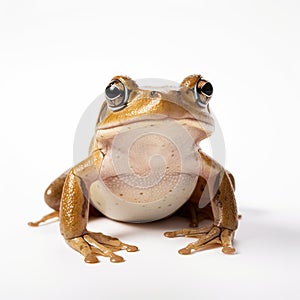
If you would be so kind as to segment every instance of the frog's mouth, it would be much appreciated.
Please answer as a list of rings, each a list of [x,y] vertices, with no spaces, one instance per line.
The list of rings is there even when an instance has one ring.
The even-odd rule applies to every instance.
[[[111,138],[119,134],[131,131],[139,132],[140,134],[155,133],[165,135],[184,134],[188,134],[192,135],[194,139],[199,141],[205,138],[210,136],[214,130],[214,123],[212,118],[201,118],[201,122],[197,119],[191,117],[179,118],[171,118],[168,116],[160,114],[152,114],[154,115],[143,116],[103,125],[97,128],[97,136],[100,138]]]
[[[184,125],[187,124],[193,124],[193,127],[197,127],[202,128],[208,126],[214,126],[214,122],[210,119],[209,118],[200,120],[191,117],[179,118],[171,118],[168,116],[160,114],[153,114],[153,115],[145,117],[138,117],[121,121],[115,122],[108,124],[104,124],[97,129],[102,130],[104,130],[114,128],[121,127],[138,123],[148,123],[162,122],[166,120],[171,120],[175,121]],[[203,124],[205,126],[200,126]]]

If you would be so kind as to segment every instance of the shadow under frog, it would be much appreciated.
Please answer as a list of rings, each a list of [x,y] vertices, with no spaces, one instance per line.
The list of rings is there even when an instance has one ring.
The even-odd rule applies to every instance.
[[[82,254],[86,263],[97,263],[99,255],[109,257],[111,262],[120,262],[124,259],[114,252],[121,250],[131,252],[138,251],[137,247],[122,242],[118,239],[86,229],[89,215],[103,215],[115,220],[124,222],[141,223],[159,220],[177,213],[190,219],[190,228],[163,233],[167,237],[195,237],[196,241],[179,250],[180,255],[221,245],[224,254],[233,254],[235,250],[232,244],[235,231],[238,225],[238,219],[234,188],[234,177],[218,163],[203,152],[199,145],[200,141],[210,136],[214,129],[214,121],[210,113],[208,104],[213,92],[212,85],[200,75],[193,75],[185,78],[179,87],[139,87],[135,81],[125,76],[117,76],[112,79],[105,91],[106,100],[101,108],[87,158],[65,172],[52,182],[45,192],[45,201],[54,211],[37,222],[30,222],[29,225],[36,226],[54,217],[59,217],[61,233],[69,246]],[[205,219],[211,220],[213,224],[198,227],[199,222]]]

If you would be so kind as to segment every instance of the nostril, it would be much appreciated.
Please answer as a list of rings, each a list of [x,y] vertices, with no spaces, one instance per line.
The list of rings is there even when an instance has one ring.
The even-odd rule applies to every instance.
[[[157,98],[158,98],[162,95],[157,91],[151,91],[150,93],[150,97],[154,99]]]

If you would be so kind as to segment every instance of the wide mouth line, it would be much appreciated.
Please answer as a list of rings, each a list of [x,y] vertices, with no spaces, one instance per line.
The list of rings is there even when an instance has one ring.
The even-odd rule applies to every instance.
[[[96,129],[99,130],[106,130],[113,129],[128,125],[133,124],[147,122],[154,122],[154,123],[163,121],[168,120],[178,121],[187,122],[191,121],[200,123],[204,123],[207,125],[212,126],[214,125],[204,120],[200,120],[193,118],[187,118],[189,117],[183,118],[171,118],[167,116],[166,117],[158,118],[148,118],[140,119],[136,118],[131,120],[126,121],[122,121],[116,126],[112,125],[110,126],[106,126],[98,128]]]

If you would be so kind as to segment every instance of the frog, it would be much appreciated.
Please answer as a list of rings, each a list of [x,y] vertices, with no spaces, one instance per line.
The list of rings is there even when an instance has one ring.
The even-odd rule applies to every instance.
[[[232,174],[200,148],[200,142],[210,137],[214,133],[215,123],[209,105],[213,92],[213,85],[200,74],[186,76],[179,85],[139,86],[130,76],[114,76],[104,90],[105,100],[102,105],[96,123],[95,130],[89,149],[87,158],[78,163],[63,173],[49,185],[44,194],[45,201],[54,211],[35,222],[30,222],[29,226],[37,226],[41,223],[55,217],[59,218],[60,231],[67,244],[82,255],[86,263],[99,263],[98,256],[108,257],[111,262],[123,262],[124,258],[115,252],[122,250],[133,252],[140,250],[137,246],[127,244],[119,239],[100,232],[88,231],[87,226],[90,216],[103,216],[113,220],[138,224],[161,220],[177,214],[189,218],[190,224],[186,228],[165,232],[164,236],[170,238],[180,237],[195,238],[195,242],[188,243],[184,248],[177,250],[179,254],[186,255],[210,248],[221,247],[224,254],[234,254],[236,250],[233,245],[234,237],[238,224],[237,206],[235,196],[235,180]],[[203,226],[203,220],[209,221]]]

